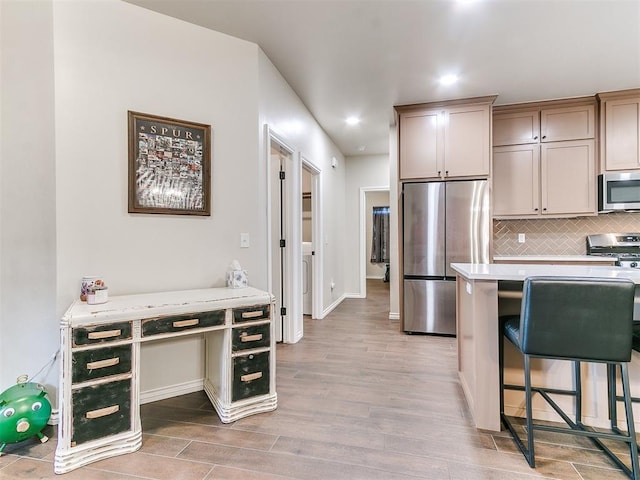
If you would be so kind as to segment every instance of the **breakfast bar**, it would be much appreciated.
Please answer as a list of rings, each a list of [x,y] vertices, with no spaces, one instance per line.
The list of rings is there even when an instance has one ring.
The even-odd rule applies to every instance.
[[[518,289],[527,277],[538,276],[616,278],[631,279],[640,289],[640,270],[596,265],[499,264],[482,264],[452,263],[452,268],[457,272],[456,293],[456,304],[459,378],[477,428],[492,431],[500,431],[498,342],[502,340],[498,319],[500,315],[517,313],[519,306]],[[594,426],[607,425],[606,379],[603,365],[595,365],[588,371],[589,395],[584,400],[585,422]],[[557,361],[545,361],[538,365],[537,379],[552,382],[556,379],[571,374]],[[640,394],[640,370],[634,378],[632,369],[631,391]],[[518,414],[522,408],[517,402],[508,402],[505,406],[513,414]],[[504,375],[516,377],[521,374],[517,367]],[[535,411],[540,418],[544,418],[548,412],[541,409]],[[637,361],[635,352],[633,362]]]

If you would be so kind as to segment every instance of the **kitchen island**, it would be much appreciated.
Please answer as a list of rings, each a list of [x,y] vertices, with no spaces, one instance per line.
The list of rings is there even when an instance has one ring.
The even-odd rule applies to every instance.
[[[498,342],[502,340],[498,319],[499,315],[519,313],[519,290],[523,281],[529,276],[552,276],[618,278],[628,278],[640,286],[640,270],[598,265],[495,264],[476,264],[452,263],[452,267],[457,273],[456,300],[458,359],[458,372],[463,389],[477,428],[493,431],[500,431]],[[583,409],[585,423],[595,426],[607,426],[606,374],[604,365],[589,365],[584,372],[584,390]],[[565,386],[572,384],[569,361],[540,360],[534,367],[534,383],[538,381]],[[505,348],[505,380],[509,383],[522,383],[522,374],[518,357],[507,341]],[[511,395],[505,399],[505,412],[510,415],[521,415],[523,406],[519,392],[506,392]],[[632,394],[640,397],[640,356],[634,353],[633,363],[638,362],[637,371],[631,370]],[[534,410],[537,418],[553,420],[557,418],[541,403],[534,403]],[[573,411],[571,399],[567,403],[559,402],[569,411]],[[636,421],[640,420],[640,412],[634,409]]]

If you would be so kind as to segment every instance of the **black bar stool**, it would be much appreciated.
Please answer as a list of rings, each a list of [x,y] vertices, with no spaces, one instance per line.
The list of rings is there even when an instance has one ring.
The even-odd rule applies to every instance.
[[[618,432],[617,406],[617,402],[624,401],[624,397],[619,395],[617,392],[617,375],[615,366],[609,365],[608,370],[609,408],[609,414],[611,422],[611,429]],[[640,353],[640,321],[634,321],[633,324],[632,345],[632,349]],[[640,398],[631,396],[631,402],[640,403]],[[640,451],[640,446],[637,447]]]
[[[640,478],[627,365],[631,358],[633,311],[635,284],[629,280],[605,278],[532,277],[524,281],[521,314],[501,318],[501,330],[506,338],[522,352],[524,361],[524,387],[519,385],[505,385],[504,380],[504,346],[501,338],[499,343],[500,385],[500,413],[502,421],[509,431],[531,467],[535,468],[534,430],[540,430],[573,434],[587,437],[606,454],[633,480]],[[617,428],[609,432],[595,431],[582,423],[582,396],[580,362],[594,362],[607,364],[609,373],[619,365],[621,372],[623,390],[621,398],[625,405],[627,433]],[[554,389],[531,385],[531,358],[545,358],[573,361],[574,389]],[[519,390],[525,392],[526,432],[526,447],[511,422],[504,412],[504,390]],[[536,393],[540,394],[565,422],[569,428],[534,423],[532,416],[532,396]],[[620,458],[603,443],[602,439],[623,441],[628,444],[632,468],[627,467]],[[575,402],[575,420],[569,417],[549,395],[573,395]],[[609,402],[615,412],[616,395],[614,390]]]

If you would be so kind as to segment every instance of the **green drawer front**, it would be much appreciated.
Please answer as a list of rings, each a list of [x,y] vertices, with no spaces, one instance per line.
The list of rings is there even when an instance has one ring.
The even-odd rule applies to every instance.
[[[83,388],[73,392],[72,399],[73,430],[71,441],[72,446],[80,445],[85,442],[131,430],[131,379],[119,381]]]
[[[78,346],[102,343],[128,339],[132,339],[132,326],[131,322],[121,322],[103,325],[73,328],[73,346]]]
[[[269,364],[270,352],[263,352],[261,353],[248,355],[234,358],[232,400],[235,401],[269,393],[270,379],[270,373]]]
[[[202,328],[220,325],[224,325],[225,319],[225,310],[218,310],[220,311],[203,312],[152,319],[142,321],[142,336],[149,336],[166,333],[171,333],[198,328]]]
[[[234,323],[239,323],[253,321],[257,320],[270,318],[270,305],[259,305],[251,307],[239,308],[233,310],[233,319]]]
[[[99,378],[131,372],[132,352],[132,344],[111,347],[97,348],[97,349],[74,352],[72,358],[72,383],[78,383]]]
[[[270,344],[270,323],[243,327],[237,327],[232,329],[232,350],[236,351],[257,348],[268,347]]]

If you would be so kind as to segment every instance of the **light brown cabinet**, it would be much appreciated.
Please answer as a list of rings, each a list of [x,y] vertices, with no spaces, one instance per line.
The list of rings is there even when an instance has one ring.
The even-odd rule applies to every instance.
[[[494,144],[493,155],[493,217],[512,218],[561,217],[587,215],[596,215],[596,204],[595,109],[595,100],[591,99],[582,99],[565,106],[556,102],[545,102],[524,108],[517,106],[496,107],[494,118]]]
[[[601,116],[600,120],[601,136],[601,171],[640,170],[640,89],[622,91],[598,94],[598,98],[601,102],[600,107]]]
[[[460,101],[395,107],[399,114],[399,178],[403,180],[426,179],[444,179],[464,177],[488,177],[490,170],[490,140],[491,106],[496,97],[484,97],[479,99],[471,99]]]
[[[494,113],[493,136],[493,146],[513,145],[531,143],[542,143],[583,139],[590,139],[595,137],[595,105],[593,101],[589,104],[568,107],[548,108],[535,108],[527,111],[500,113]]]

